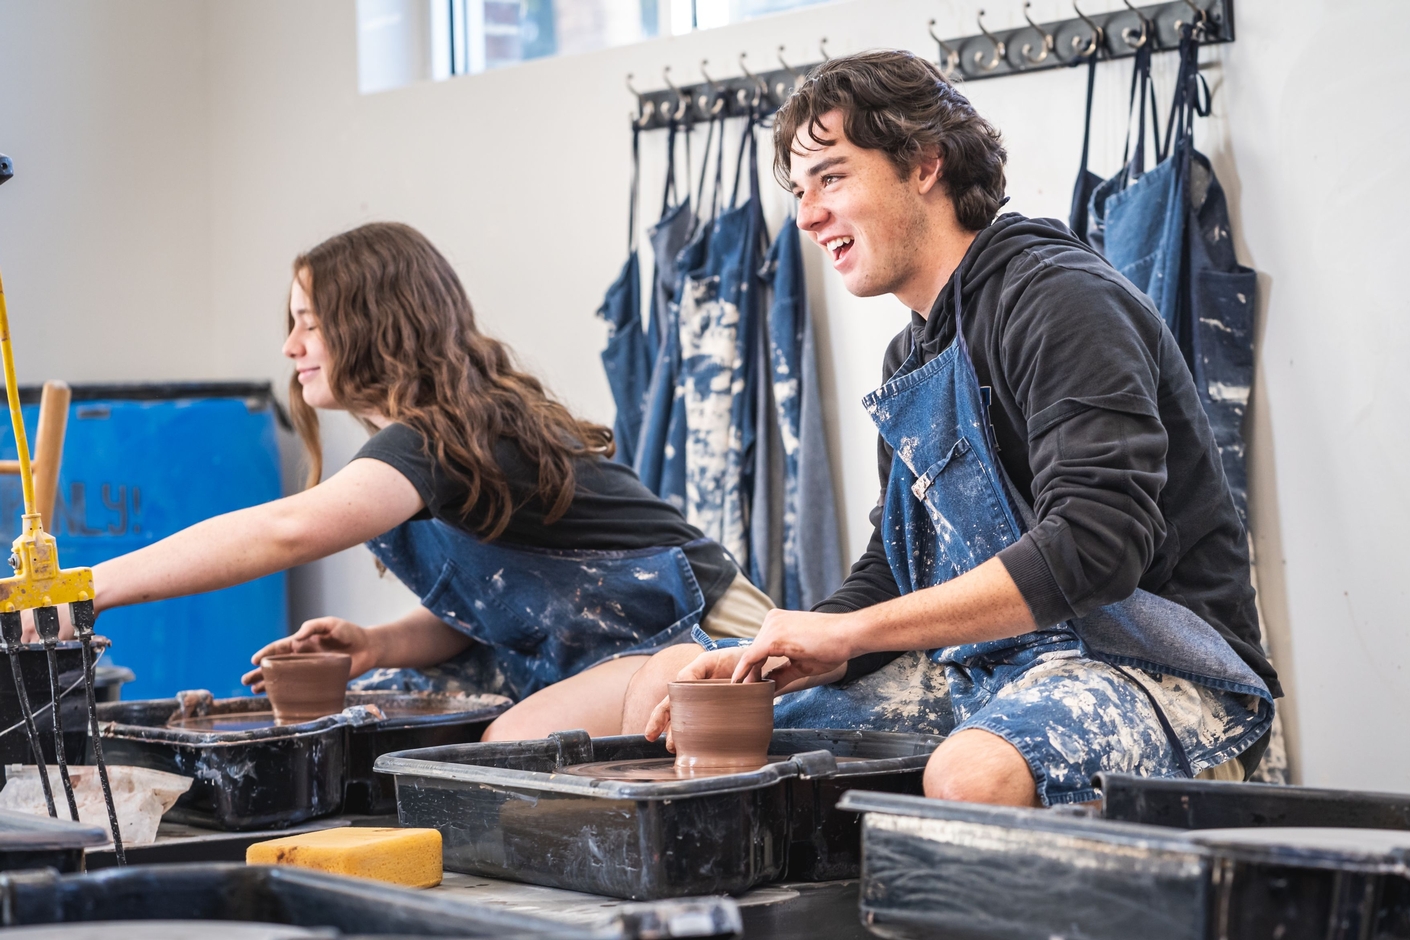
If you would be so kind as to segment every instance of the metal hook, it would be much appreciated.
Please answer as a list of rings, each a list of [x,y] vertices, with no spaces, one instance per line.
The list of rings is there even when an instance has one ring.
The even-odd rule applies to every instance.
[[[783,55],[787,45],[780,44],[777,51],[777,58],[782,68],[786,71],[792,73],[794,90],[799,87],[806,81],[806,76],[796,70],[786,62]],[[780,101],[784,98],[789,89],[781,80],[775,87],[775,95]]]
[[[1098,49],[1103,45],[1105,40],[1103,28],[1084,13],[1077,6],[1076,0],[1073,0],[1073,7],[1079,18],[1089,26],[1093,32],[1091,41],[1086,49],[1077,54],[1077,58],[1086,58],[1097,53]],[[1077,44],[1081,41],[1079,37],[1074,36],[1072,42],[1075,52]]]
[[[1202,35],[1207,30],[1208,12],[1190,0],[1182,0],[1190,9],[1196,13],[1197,18],[1192,26],[1192,30],[1196,36]],[[1176,19],[1173,24],[1177,34],[1180,34],[1185,24],[1183,20]]]
[[[663,68],[663,79],[669,90],[675,93],[680,101],[675,114],[671,116],[671,120],[678,121],[684,118],[691,104],[690,96],[677,87],[669,78],[670,66],[668,65]]]
[[[1046,60],[1055,47],[1055,37],[1040,26],[1030,17],[1029,10],[1032,0],[1025,0],[1023,11],[1024,17],[1028,24],[1043,37],[1043,46],[1041,54],[1035,57],[1031,53],[1032,43],[1025,43],[1020,50],[1024,59],[1030,64],[1036,65]]]
[[[826,45],[828,41],[827,37],[823,36],[819,42],[819,51],[823,61],[828,61],[831,57],[826,51]]]
[[[632,81],[634,77],[633,73],[627,73],[625,83],[628,91],[637,99],[638,107],[638,114],[633,116],[633,120],[637,127],[645,128],[650,122],[655,109],[654,101],[643,101],[642,95],[634,88]]]
[[[994,70],[1003,60],[1006,55],[1006,44],[987,30],[982,21],[985,12],[982,8],[977,11],[977,20],[978,26],[983,35],[990,40],[994,48],[994,56],[986,63],[981,52],[976,51],[973,57],[975,65],[982,71],[987,72]]]
[[[725,105],[726,101],[720,85],[709,76],[706,70],[708,59],[702,59],[700,66],[700,71],[711,91],[710,96],[700,95],[699,107],[702,112],[706,112],[712,118],[718,115]],[[707,109],[707,103],[712,102]]]
[[[756,90],[751,106],[757,108],[762,99],[763,94],[767,93],[768,89],[767,84],[759,77],[750,72],[744,61],[747,56],[747,52],[742,52],[739,57],[739,66],[745,77],[751,81],[755,86]]]
[[[1122,0],[1126,7],[1137,15],[1141,22],[1141,32],[1138,40],[1134,41],[1130,38],[1133,31],[1130,27],[1122,28],[1122,38],[1132,49],[1139,49],[1149,41],[1150,35],[1150,23],[1142,12],[1131,4],[1130,0]]]
[[[953,75],[959,64],[960,56],[959,51],[953,48],[935,32],[936,20],[931,18],[928,25],[928,30],[931,37],[939,46],[945,57],[944,61],[941,65],[942,75],[948,79]]]

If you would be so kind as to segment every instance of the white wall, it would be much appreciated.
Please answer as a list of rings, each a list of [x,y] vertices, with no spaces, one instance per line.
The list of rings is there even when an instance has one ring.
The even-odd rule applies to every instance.
[[[14,158],[16,177],[0,189],[0,261],[15,340],[20,381],[171,379],[210,375],[208,329],[210,316],[209,115],[206,5],[169,0],[138,0],[117,4],[55,0],[0,0],[0,150]]]
[[[629,141],[624,73],[648,88],[668,63],[677,81],[696,75],[702,58],[727,75],[742,50],[760,67],[783,42],[792,61],[810,61],[822,35],[833,55],[883,45],[934,53],[925,25],[933,15],[946,36],[972,33],[973,4],[927,0],[854,0],[702,33],[359,97],[354,0],[206,0],[204,5],[174,1],[124,7],[164,19],[162,28],[113,27],[130,44],[97,55],[106,68],[67,73],[51,56],[26,62],[24,76],[51,76],[37,91],[23,139],[58,150],[67,133],[90,142],[148,112],[158,120],[145,137],[165,142],[158,167],[141,178],[140,213],[110,208],[111,190],[73,199],[75,169],[24,203],[0,189],[0,260],[13,274],[12,305],[84,327],[71,378],[247,376],[284,380],[281,313],[292,255],[332,233],[370,219],[401,219],[422,228],[457,265],[483,321],[580,412],[606,422],[613,406],[597,359],[605,330],[592,314],[623,259]],[[1410,564],[1398,538],[1410,520],[1405,493],[1410,440],[1403,366],[1410,344],[1394,271],[1405,254],[1407,69],[1393,42],[1410,24],[1410,7],[1398,2],[1240,2],[1237,44],[1208,51],[1216,111],[1196,132],[1229,194],[1242,258],[1261,272],[1259,376],[1250,421],[1253,525],[1269,639],[1288,690],[1296,766],[1305,782],[1410,791],[1410,749],[1396,719],[1410,708],[1410,637],[1404,613]],[[857,553],[868,536],[865,515],[875,499],[874,432],[856,402],[877,383],[881,349],[905,319],[894,300],[855,300],[809,255],[849,548]],[[1014,210],[1065,217],[1079,147],[1083,73],[1072,71],[973,83],[966,92],[1007,135]],[[372,574],[370,558],[360,549],[310,567],[296,579],[297,610],[374,621],[400,610],[408,595]],[[1093,169],[1109,173],[1119,160],[1129,62],[1101,67]],[[0,12],[21,11],[27,46],[72,42],[64,15],[108,9],[95,0],[58,7],[8,0]],[[1356,23],[1356,54],[1322,57],[1333,15]],[[328,428],[330,468],[354,452],[362,433],[345,420]],[[645,206],[659,199],[660,144],[648,137]],[[0,147],[26,163],[9,130],[17,104],[0,100]],[[162,345],[126,339],[159,333],[180,314],[193,330]],[[25,243],[53,201],[61,209],[42,248]],[[1068,16],[1066,0],[1038,0],[1032,12],[1041,20]],[[989,10],[994,25],[1020,22],[1017,1]],[[82,303],[52,301],[42,289],[58,278]],[[777,224],[788,201],[765,180],[770,218]],[[178,81],[141,85],[157,62]],[[1168,90],[1174,57],[1159,57],[1156,77]],[[175,343],[200,348],[199,357],[170,355]],[[92,308],[116,309],[111,324],[93,320]],[[143,220],[132,240],[122,237],[132,217]]]

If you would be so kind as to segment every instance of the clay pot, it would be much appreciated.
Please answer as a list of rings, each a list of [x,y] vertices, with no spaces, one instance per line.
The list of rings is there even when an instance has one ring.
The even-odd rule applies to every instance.
[[[675,769],[679,775],[690,776],[755,771],[766,764],[773,728],[773,704],[775,684],[772,680],[750,683],[734,683],[726,679],[669,682],[668,691],[671,702],[671,734],[676,752]]]
[[[350,676],[351,656],[343,653],[295,653],[265,657],[260,662],[266,693],[270,701],[277,724],[283,725],[313,720],[343,711],[345,702],[346,686]]]

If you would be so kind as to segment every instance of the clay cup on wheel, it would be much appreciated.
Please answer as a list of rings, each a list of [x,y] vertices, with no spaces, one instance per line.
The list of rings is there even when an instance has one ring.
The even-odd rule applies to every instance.
[[[676,752],[675,769],[680,776],[696,776],[755,771],[766,765],[773,727],[774,680],[737,684],[727,679],[711,679],[668,683],[671,706],[671,734]]]
[[[350,674],[352,657],[344,653],[295,653],[264,657],[259,663],[266,690],[277,724],[285,725],[313,720],[342,711],[345,705],[346,687]]]

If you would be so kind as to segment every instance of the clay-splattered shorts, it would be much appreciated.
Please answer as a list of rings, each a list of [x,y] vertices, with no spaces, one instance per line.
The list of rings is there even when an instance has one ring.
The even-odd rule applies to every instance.
[[[1242,754],[1268,730],[1272,710],[1256,697],[1218,690],[1169,675],[1159,675],[1129,666],[1116,666],[1087,657],[1076,637],[1067,642],[1049,642],[947,665],[951,704],[957,721],[951,733],[978,728],[1001,737],[1021,752],[1033,774],[1043,805],[1096,800],[1092,779],[1100,771],[1152,777],[1190,777]]]

